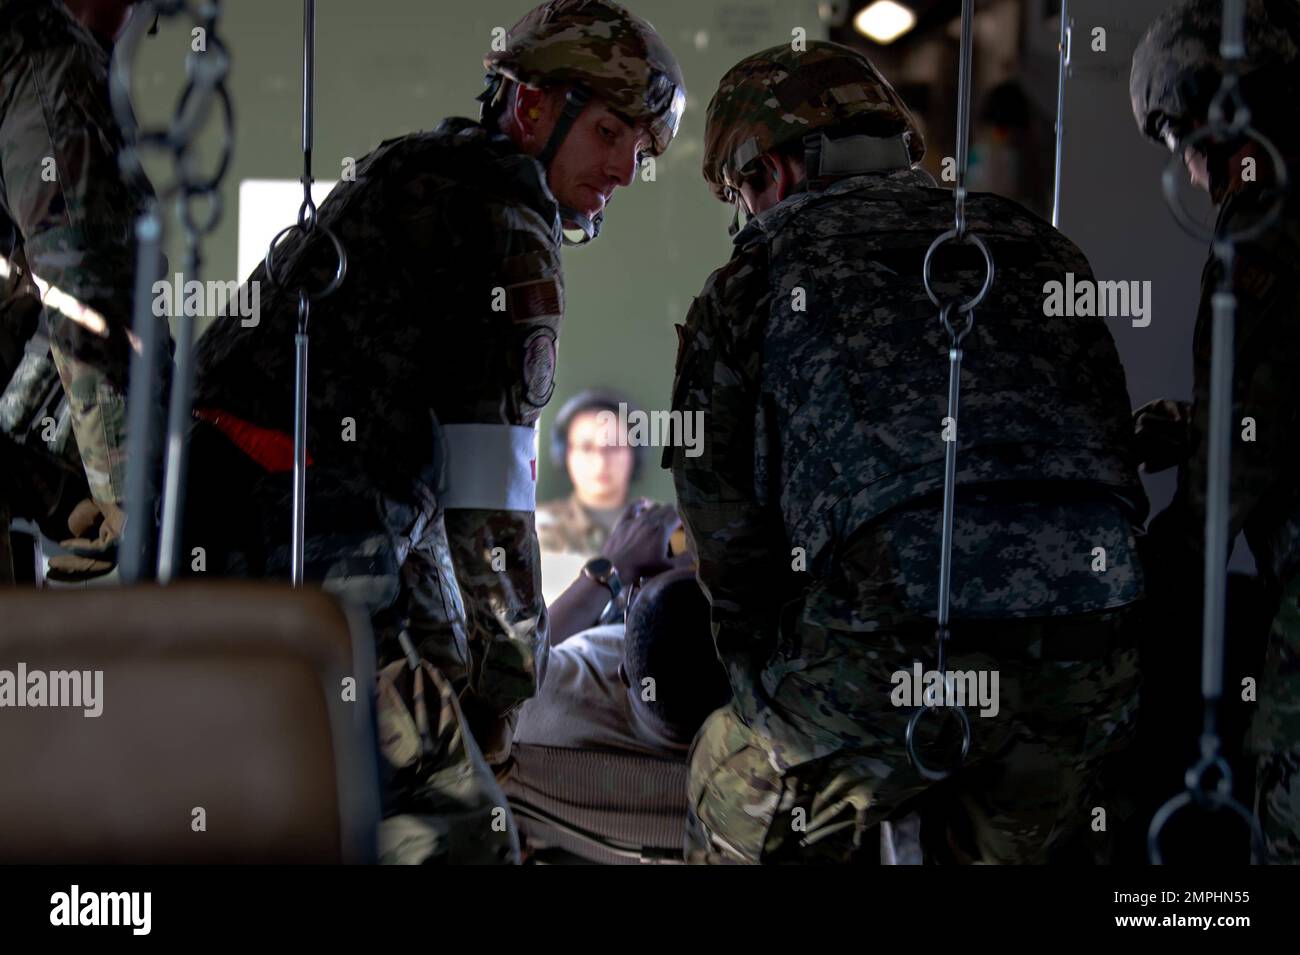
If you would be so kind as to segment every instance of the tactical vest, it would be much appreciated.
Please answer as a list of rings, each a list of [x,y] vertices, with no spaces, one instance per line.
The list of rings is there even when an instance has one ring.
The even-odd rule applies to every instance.
[[[387,140],[357,163],[355,180],[339,183],[320,207],[321,222],[337,234],[348,252],[348,277],[337,293],[312,308],[312,375],[308,419],[308,449],[319,465],[356,475],[396,499],[414,503],[436,496],[446,426],[470,421],[531,428],[553,390],[563,299],[558,211],[541,166],[502,136],[467,119],[451,118],[434,130]],[[297,315],[296,291],[268,283],[263,264],[249,278],[261,282],[261,325],[252,329],[222,318],[214,321],[197,344],[195,405],[288,436],[292,429],[293,335]],[[316,270],[311,282],[322,284],[334,270],[334,255],[323,240],[310,245],[291,235],[280,254],[286,274]],[[401,229],[424,229],[430,237],[419,253],[399,235]],[[340,441],[340,419],[349,414],[358,422],[354,441]]]
[[[922,283],[922,259],[934,238],[952,226],[952,194],[929,184],[924,172],[903,170],[845,178],[822,191],[798,194],[755,218],[736,238],[736,244],[765,243],[772,303],[763,340],[761,416],[779,444],[777,461],[760,452],[756,465],[768,486],[778,488],[789,542],[805,547],[811,565],[822,551],[888,511],[943,489],[949,340]],[[964,341],[957,465],[958,487],[1006,482],[1080,482],[1108,489],[1118,496],[1139,522],[1147,504],[1130,454],[1131,424],[1124,374],[1112,339],[1102,319],[1045,317],[1045,282],[1092,276],[1086,259],[1064,236],[1007,199],[976,193],[967,200],[968,227],[988,243],[998,271],[989,296],[976,311],[973,329]],[[984,277],[983,259],[971,248],[950,244],[936,255],[932,274],[942,296],[970,298]]]

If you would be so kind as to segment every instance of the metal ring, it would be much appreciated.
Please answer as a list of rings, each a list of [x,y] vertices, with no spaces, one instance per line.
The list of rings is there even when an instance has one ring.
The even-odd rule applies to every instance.
[[[1164,865],[1159,837],[1170,820],[1182,810],[1192,807],[1211,813],[1230,810],[1245,821],[1251,833],[1252,850],[1255,858],[1263,859],[1263,843],[1262,834],[1251,810],[1229,795],[1217,791],[1197,794],[1190,788],[1168,800],[1153,816],[1148,831],[1147,845],[1150,862],[1154,865]]]
[[[1162,173],[1162,187],[1165,200],[1179,225],[1190,235],[1206,241],[1244,242],[1253,239],[1275,224],[1283,210],[1290,184],[1287,166],[1279,150],[1269,139],[1252,126],[1234,127],[1231,123],[1221,123],[1202,126],[1180,141]],[[1184,152],[1200,141],[1226,133],[1254,140],[1265,148],[1278,180],[1270,190],[1277,194],[1277,200],[1257,222],[1243,229],[1220,236],[1217,227],[1207,228],[1192,218],[1179,200],[1179,180],[1181,176]]]
[[[192,141],[181,143],[171,140],[177,158],[178,180],[182,188],[188,192],[207,192],[215,189],[224,178],[232,160],[234,144],[234,122],[232,101],[228,90],[224,84],[217,87],[215,91],[222,108],[225,129],[219,162],[214,173],[205,178],[191,174],[190,156]],[[168,134],[170,140],[171,134],[170,130]]]
[[[309,294],[309,299],[315,301],[333,294],[341,285],[346,274],[347,266],[346,254],[340,241],[331,229],[320,225],[313,233],[318,231],[324,233],[333,245],[336,253],[338,264],[334,277],[323,289],[313,294]],[[274,272],[274,255],[280,239],[291,231],[301,229],[296,223],[279,231],[272,239],[265,260],[266,269],[268,280],[274,285],[281,285]]]
[[[183,149],[191,142],[206,123],[213,96],[223,90],[229,71],[230,59],[224,43],[214,32],[206,39],[209,49],[201,53],[191,50],[185,60],[187,78],[167,126],[167,134],[174,149]],[[197,28],[208,29],[206,22],[195,19]],[[199,95],[191,106],[191,98],[197,90]]]
[[[969,752],[971,741],[971,728],[969,718],[964,707],[958,706],[951,707],[923,706],[914,713],[907,725],[905,737],[905,746],[908,757],[914,769],[924,778],[935,781],[946,779],[963,764]],[[915,729],[922,715],[929,710],[955,711],[959,718],[962,729],[962,742],[961,751],[955,764],[950,768],[942,770],[933,769],[923,764],[915,750]]]
[[[986,267],[986,276],[983,284],[978,293],[971,300],[957,307],[960,313],[968,312],[980,304],[986,297],[993,283],[995,272],[994,262],[990,251],[985,243],[977,234],[968,233],[963,237],[959,237],[956,229],[945,232],[935,239],[927,250],[923,264],[923,282],[926,293],[936,307],[943,307],[941,301],[935,294],[931,285],[931,265],[934,253],[946,242],[956,239],[962,243],[975,245],[983,255]]]

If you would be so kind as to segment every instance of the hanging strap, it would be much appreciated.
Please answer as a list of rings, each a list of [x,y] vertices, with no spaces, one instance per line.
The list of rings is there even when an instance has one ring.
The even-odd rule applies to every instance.
[[[272,284],[283,285],[283,278],[276,275],[275,256],[281,239],[294,230],[302,231],[304,244],[311,243],[320,233],[331,243],[337,264],[334,276],[320,289],[313,292],[305,285],[297,286],[298,318],[294,340],[295,352],[292,521],[291,530],[291,580],[294,586],[302,586],[304,573],[307,449],[307,413],[309,340],[308,333],[311,303],[333,294],[341,285],[347,272],[347,256],[341,241],[331,229],[318,223],[318,211],[311,194],[314,132],[314,62],[315,0],[303,0],[303,94],[301,116],[303,170],[300,179],[303,195],[296,223],[281,230],[271,241],[265,260],[266,277]]]
[[[971,741],[971,725],[964,707],[949,704],[951,690],[946,669],[950,606],[953,526],[954,519],[962,341],[973,326],[975,309],[986,297],[993,283],[995,272],[992,256],[986,244],[976,235],[967,232],[965,209],[968,157],[973,47],[973,0],[963,0],[961,26],[961,50],[957,134],[957,181],[954,193],[954,228],[937,237],[927,251],[921,272],[927,296],[939,309],[939,320],[949,335],[949,378],[946,419],[942,423],[945,446],[945,467],[938,590],[936,671],[942,675],[945,689],[944,698],[938,705],[918,707],[907,725],[905,744],[911,766],[924,778],[938,780],[946,778],[958,769],[968,754]],[[969,301],[942,300],[936,295],[931,278],[931,268],[935,251],[950,241],[975,245],[985,259],[986,277],[980,290]],[[933,709],[940,715],[950,712],[958,719],[962,738],[960,754],[948,768],[936,768],[925,765],[917,754],[915,730],[923,715]]]

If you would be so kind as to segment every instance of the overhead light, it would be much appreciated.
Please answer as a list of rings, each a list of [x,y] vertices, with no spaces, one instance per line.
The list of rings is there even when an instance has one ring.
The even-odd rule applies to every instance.
[[[912,29],[916,23],[916,15],[911,9],[893,0],[875,0],[859,11],[854,20],[854,27],[866,37],[881,45],[890,43]]]

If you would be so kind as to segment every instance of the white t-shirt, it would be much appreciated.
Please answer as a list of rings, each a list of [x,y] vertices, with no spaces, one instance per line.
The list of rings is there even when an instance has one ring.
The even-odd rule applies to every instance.
[[[578,749],[610,749],[668,758],[683,758],[690,744],[674,742],[640,711],[630,689],[618,677],[618,667],[623,655],[624,624],[614,624],[587,629],[551,648],[549,662],[539,694],[523,703],[514,736],[515,743]]]

